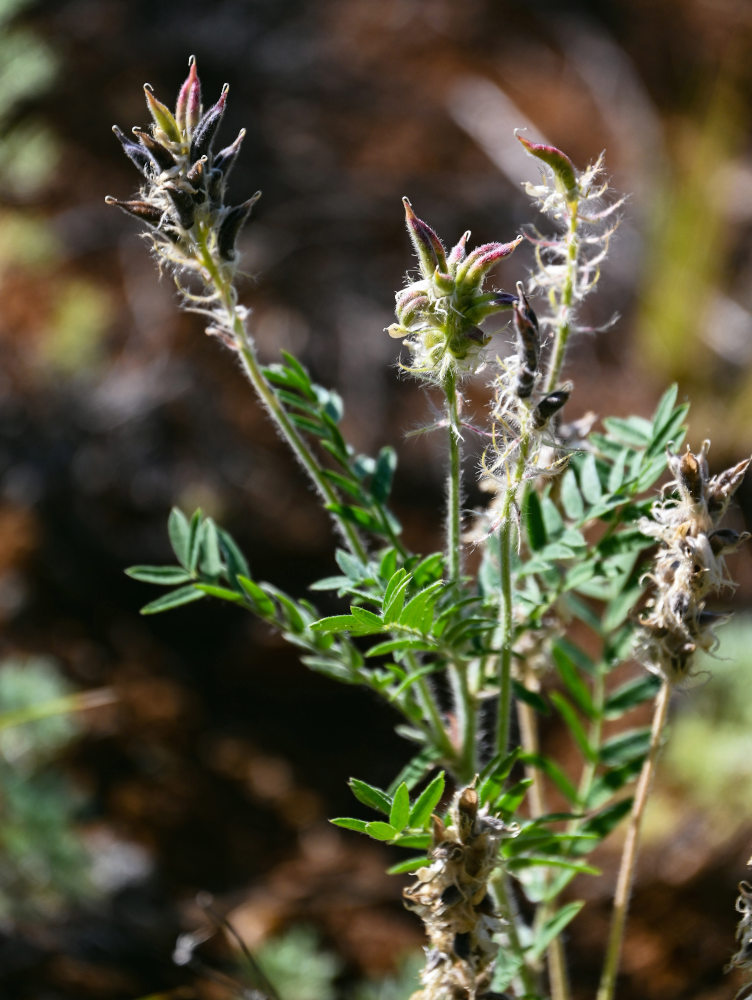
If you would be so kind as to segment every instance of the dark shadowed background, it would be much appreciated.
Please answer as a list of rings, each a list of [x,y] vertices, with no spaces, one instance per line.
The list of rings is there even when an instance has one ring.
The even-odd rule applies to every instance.
[[[165,523],[170,506],[201,507],[235,535],[256,574],[298,594],[331,566],[329,523],[261,412],[228,351],[204,335],[200,318],[178,314],[169,276],[159,281],[135,223],[104,205],[104,195],[130,196],[138,182],[110,129],[147,123],[142,82],[170,104],[195,52],[208,104],[230,82],[223,138],[248,130],[230,190],[237,201],[264,190],[242,243],[252,326],[264,361],[289,348],[345,399],[348,436],[363,451],[398,441],[401,461],[394,498],[411,546],[428,550],[441,545],[442,450],[430,437],[402,439],[430,413],[430,399],[395,373],[397,343],[383,334],[410,258],[400,199],[404,194],[450,244],[467,228],[477,243],[512,239],[533,213],[519,183],[537,174],[513,137],[516,126],[563,147],[581,168],[605,148],[612,186],[631,195],[597,294],[584,316],[595,329],[619,313],[619,324],[573,345],[568,372],[577,383],[569,413],[648,413],[671,380],[693,401],[689,440],[712,438],[711,462],[718,468],[752,450],[752,6],[745,0],[631,0],[515,3],[487,0],[236,0],[171,3],[141,0],[2,1],[0,18],[0,710],[64,692],[112,690],[113,704],[76,713],[67,730],[28,739],[0,730],[0,996],[9,1000],[123,1000],[180,988],[185,999],[229,996],[170,958],[177,934],[205,923],[194,894],[208,890],[254,951],[299,925],[315,930],[313,950],[331,955],[337,996],[355,996],[355,982],[393,973],[402,954],[421,946],[421,928],[399,905],[400,879],[384,876],[393,854],[325,823],[350,809],[349,775],[386,785],[409,753],[387,709],[360,693],[304,671],[290,650],[242,612],[207,601],[153,619],[138,616],[153,590],[123,576],[125,565],[169,561]],[[738,615],[732,669],[680,696],[675,726],[680,753],[667,756],[648,826],[621,997],[721,999],[736,988],[721,972],[733,948],[735,887],[752,847],[752,633]],[[594,903],[569,932],[577,997],[593,993],[609,887],[592,881],[579,890]],[[735,558],[740,610],[752,600],[752,562],[747,552]],[[509,289],[530,264],[521,251],[498,270],[498,282]],[[752,482],[741,489],[738,522],[752,520]]]

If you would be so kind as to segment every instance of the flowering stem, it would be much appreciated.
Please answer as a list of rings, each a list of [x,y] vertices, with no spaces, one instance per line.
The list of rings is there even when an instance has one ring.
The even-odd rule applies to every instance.
[[[614,899],[611,923],[606,954],[597,1000],[613,1000],[620,959],[628,908],[634,877],[642,821],[654,774],[657,757],[670,699],[671,685],[664,680],[655,703],[649,749],[640,774],[624,843]]]
[[[231,281],[225,278],[208,248],[207,242],[208,232],[204,225],[197,225],[197,255],[209,285],[215,289],[226,314],[229,328],[233,334],[245,373],[281,434],[303,467],[326,505],[337,504],[338,498],[324,476],[320,465],[291,421],[263,373],[243,318],[237,307],[235,291]],[[365,547],[352,525],[340,518],[334,518],[351,552],[365,563],[368,557]]]
[[[461,572],[460,505],[461,492],[460,475],[461,462],[458,405],[456,375],[451,370],[445,377],[443,385],[445,396],[448,428],[449,468],[447,479],[447,518],[446,563],[451,581],[459,585]]]
[[[558,315],[555,331],[555,339],[551,359],[546,378],[544,391],[548,393],[554,390],[558,381],[564,359],[568,339],[572,329],[572,309],[577,271],[579,244],[577,237],[578,221],[578,202],[569,202],[569,219],[566,237],[566,269],[559,300],[556,304]]]

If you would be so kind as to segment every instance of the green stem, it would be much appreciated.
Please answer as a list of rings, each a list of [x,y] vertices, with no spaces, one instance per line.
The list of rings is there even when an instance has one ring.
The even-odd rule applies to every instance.
[[[656,700],[653,717],[650,746],[639,777],[624,843],[615,893],[607,949],[597,1000],[613,1000],[620,959],[628,909],[634,878],[642,820],[652,784],[661,738],[667,715],[671,691],[670,683],[664,681]]]
[[[443,385],[446,403],[446,413],[448,428],[449,466],[446,489],[447,499],[446,563],[451,583],[460,584],[462,559],[461,552],[460,523],[461,483],[460,479],[461,463],[458,404],[456,376],[451,370],[446,376]]]
[[[201,225],[198,229],[197,254],[208,279],[207,283],[216,290],[227,316],[229,328],[234,336],[245,373],[281,434],[308,475],[326,505],[337,504],[338,497],[324,476],[322,468],[290,419],[264,375],[243,318],[237,308],[236,295],[233,285],[222,273],[207,246],[207,231]],[[343,519],[335,516],[335,520],[351,552],[363,562],[367,562],[368,555],[364,546],[353,526]]]
[[[577,270],[579,246],[577,232],[579,220],[577,200],[569,203],[569,222],[566,235],[566,270],[560,298],[557,303],[559,318],[556,325],[552,355],[546,378],[544,391],[548,393],[556,388],[563,364],[567,344],[572,328],[572,319],[575,285]]]
[[[499,533],[500,593],[500,646],[498,666],[498,684],[499,688],[497,718],[496,751],[502,755],[507,751],[509,739],[511,696],[511,676],[513,629],[513,616],[511,570],[511,551],[512,525],[508,511],[505,511]]]

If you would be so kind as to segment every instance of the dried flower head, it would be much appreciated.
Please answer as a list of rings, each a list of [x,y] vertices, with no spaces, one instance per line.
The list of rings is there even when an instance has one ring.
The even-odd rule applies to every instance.
[[[143,87],[152,122],[149,131],[134,127],[131,140],[115,125],[113,130],[124,151],[141,173],[143,180],[137,199],[123,201],[110,196],[105,199],[148,225],[147,233],[160,265],[172,270],[187,306],[208,316],[212,322],[210,329],[232,344],[234,337],[230,315],[239,313],[232,286],[238,267],[237,238],[261,192],[239,205],[230,207],[224,203],[227,177],[237,157],[245,133],[242,129],[232,144],[214,153],[215,140],[225,111],[229,87],[225,84],[216,103],[204,111],[194,56],[189,59],[189,73],[179,92],[174,112],[156,98],[149,83]],[[202,295],[187,289],[183,282],[190,273],[198,276],[203,286]]]
[[[403,338],[412,355],[411,363],[404,366],[406,370],[435,382],[442,382],[447,374],[464,375],[478,371],[483,362],[483,349],[490,338],[479,327],[488,316],[510,307],[515,297],[504,293],[483,291],[484,282],[491,268],[515,249],[523,237],[517,237],[513,242],[484,244],[468,254],[465,247],[470,234],[466,231],[448,255],[435,231],[415,214],[409,200],[404,198],[407,228],[417,256],[421,277],[396,294],[396,315],[398,321],[386,330],[393,338]]]
[[[738,948],[726,967],[727,972],[734,968],[743,969],[748,976],[752,973],[752,885],[746,881],[741,881],[738,886],[739,894],[736,901],[736,909],[741,915],[735,934],[735,939],[738,944]],[[738,993],[737,997],[742,995],[749,996],[752,989],[752,982],[748,982]]]
[[[423,919],[429,941],[426,965],[421,975],[423,988],[412,996],[412,1000],[456,1000],[481,997],[490,987],[493,964],[498,948],[492,936],[501,927],[488,886],[489,879],[498,862],[498,847],[502,838],[516,835],[517,827],[505,825],[502,820],[491,816],[478,808],[478,794],[472,786],[457,792],[451,811],[453,823],[447,828],[438,817],[433,817],[433,845],[429,853],[431,864],[418,870],[415,882],[404,890],[405,906]]]
[[[669,452],[667,461],[674,478],[666,487],[667,496],[653,505],[651,517],[640,520],[640,531],[660,544],[653,565],[646,578],[652,585],[638,638],[638,649],[646,665],[672,683],[680,681],[691,673],[693,655],[698,649],[711,650],[715,642],[713,626],[724,617],[706,610],[706,599],[711,594],[734,585],[726,570],[724,556],[738,547],[750,535],[717,527],[750,463],[748,458],[713,478],[709,473],[707,459],[709,441],[705,441],[700,451],[694,454],[689,448],[681,455]]]

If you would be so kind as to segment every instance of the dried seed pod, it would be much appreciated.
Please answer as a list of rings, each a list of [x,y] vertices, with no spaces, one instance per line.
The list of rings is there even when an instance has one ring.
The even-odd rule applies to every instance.
[[[687,450],[682,456],[679,465],[679,475],[681,484],[695,502],[700,502],[703,497],[703,478],[701,465],[697,458],[691,451]]]
[[[526,399],[531,395],[536,381],[540,350],[540,333],[537,318],[524,293],[522,283],[518,281],[517,286],[518,297],[513,304],[514,316],[514,325],[518,341],[519,370],[515,390],[520,399]]]
[[[193,225],[195,217],[195,204],[193,195],[188,192],[171,185],[165,185],[164,188],[171,200],[177,214],[177,218],[180,225],[183,229],[190,229]]]
[[[259,190],[249,199],[240,205],[230,209],[220,225],[217,237],[217,246],[220,256],[225,260],[232,260],[235,256],[235,243],[240,230],[247,220],[253,206],[262,194]]]
[[[134,126],[132,130],[134,135],[136,136],[141,144],[148,152],[161,171],[173,169],[176,165],[175,158],[168,149],[155,139],[147,132],[139,128]]]
[[[196,126],[191,138],[190,157],[192,163],[204,156],[210,154],[212,145],[223,116],[230,85],[224,84],[219,100],[204,115]]]
[[[746,532],[741,533],[732,529],[719,529],[709,534],[708,538],[712,552],[716,556],[732,551],[750,536]]]
[[[538,430],[543,428],[546,424],[567,402],[571,394],[573,384],[569,382],[557,390],[548,394],[542,398],[536,406],[533,412],[533,427]]]
[[[127,213],[153,226],[158,226],[164,215],[161,210],[148,202],[139,200],[122,201],[109,195],[105,197],[105,202],[109,205],[113,205],[121,209]]]
[[[709,511],[713,514],[722,513],[739,487],[750,464],[751,459],[745,459],[731,468],[726,470],[713,478],[708,486],[707,495]]]

